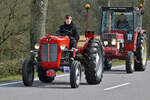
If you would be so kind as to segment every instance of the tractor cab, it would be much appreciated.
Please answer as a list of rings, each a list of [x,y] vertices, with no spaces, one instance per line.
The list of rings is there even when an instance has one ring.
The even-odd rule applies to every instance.
[[[122,59],[120,58],[124,58],[126,52],[129,51],[135,51],[136,49],[133,44],[136,42],[134,38],[135,38],[137,32],[142,29],[141,12],[142,11],[138,8],[130,7],[102,7],[102,14],[101,29],[101,33],[102,39],[105,49],[105,56],[112,56],[112,58],[116,57]]]
[[[146,39],[146,30],[143,30],[142,27],[142,16],[144,13],[141,7],[102,7],[101,34],[101,38],[104,46],[105,58],[104,65],[105,65],[104,69],[106,70],[110,70],[112,65],[112,61],[113,59],[117,59],[126,60],[126,69],[127,73],[132,73],[135,68],[136,71],[141,70],[139,71],[145,70],[147,56]]]

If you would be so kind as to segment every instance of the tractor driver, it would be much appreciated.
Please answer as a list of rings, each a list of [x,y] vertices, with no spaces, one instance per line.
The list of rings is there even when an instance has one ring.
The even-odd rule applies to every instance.
[[[122,29],[129,29],[129,25],[127,19],[126,21],[126,16],[122,13],[121,15],[120,13],[119,20],[117,22],[117,26],[116,24],[117,28]]]
[[[57,32],[58,35],[65,36],[69,36],[70,40],[70,49],[75,48],[77,47],[77,43],[79,39],[79,35],[75,24],[73,23],[71,15],[66,15],[65,17],[65,21],[63,25],[62,24]]]

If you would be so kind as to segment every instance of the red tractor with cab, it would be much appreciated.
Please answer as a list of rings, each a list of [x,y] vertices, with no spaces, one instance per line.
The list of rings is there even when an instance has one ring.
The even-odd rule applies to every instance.
[[[127,73],[131,73],[134,71],[144,71],[146,67],[147,59],[147,54],[146,35],[147,34],[146,30],[142,29],[142,16],[144,13],[142,9],[143,8],[133,7],[102,7],[102,11],[101,30],[101,39],[103,43],[104,47],[104,53],[105,58],[104,65],[104,70],[111,70],[112,64],[112,60],[115,59],[126,60],[126,65],[125,63]]]
[[[83,47],[75,49],[70,49],[70,38],[67,36],[58,36],[48,35],[40,39],[40,43],[35,45],[35,50],[31,50],[35,55],[34,60],[30,59],[25,60],[22,67],[22,74],[23,82],[25,86],[32,86],[34,78],[34,70],[36,67],[38,75],[40,81],[45,83],[46,82],[52,82],[55,78],[57,70],[58,71],[62,71],[69,72],[70,74],[70,84],[72,88],[76,88],[79,87],[81,76],[81,65],[84,66],[85,77],[87,81],[88,84],[98,84],[101,82],[103,75],[103,69],[104,65],[103,63],[104,61],[103,48],[101,40],[95,39],[95,36],[93,31],[88,31],[88,10],[90,7],[90,5],[86,3],[87,15],[87,21],[86,36],[86,41]]]

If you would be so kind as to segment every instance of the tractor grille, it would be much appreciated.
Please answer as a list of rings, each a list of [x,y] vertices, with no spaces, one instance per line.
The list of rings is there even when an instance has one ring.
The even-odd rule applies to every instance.
[[[115,39],[116,38],[116,34],[110,34],[104,33],[103,35],[103,39]]]
[[[103,46],[107,47],[116,47],[116,45],[112,45],[112,39],[116,39],[116,34],[103,33],[105,34],[102,35],[103,41],[107,41],[108,43],[109,44]]]
[[[47,62],[56,62],[57,60],[57,44],[42,44],[42,48],[41,46],[42,50],[42,61]]]

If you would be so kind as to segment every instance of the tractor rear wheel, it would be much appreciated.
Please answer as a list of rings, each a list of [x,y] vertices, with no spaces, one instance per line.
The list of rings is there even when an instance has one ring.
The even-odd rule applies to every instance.
[[[112,61],[109,60],[105,58],[104,63],[104,70],[107,71],[111,70],[112,65]]]
[[[22,67],[22,76],[23,82],[25,86],[32,86],[34,78],[34,65],[32,60],[25,60]]]
[[[129,73],[133,73],[134,69],[134,56],[133,52],[131,52],[129,51],[126,56],[126,72]]]
[[[147,50],[146,37],[145,35],[141,35],[138,37],[137,46],[136,57],[135,64],[134,69],[135,67],[135,71],[144,71],[146,69],[147,59]]]
[[[51,83],[54,79],[54,77],[47,77],[46,74],[46,68],[45,70],[40,66],[38,66],[38,76],[40,81],[44,83]]]
[[[71,65],[70,74],[70,82],[71,88],[78,88],[80,84],[81,76],[81,65],[79,61],[73,61]]]
[[[99,84],[101,82],[103,75],[104,62],[103,49],[102,44],[100,40],[93,39],[91,40],[90,40],[87,47],[85,51],[85,57],[86,61],[85,70],[85,76],[87,77],[85,77],[87,81],[88,84]]]

